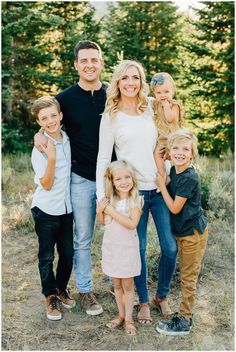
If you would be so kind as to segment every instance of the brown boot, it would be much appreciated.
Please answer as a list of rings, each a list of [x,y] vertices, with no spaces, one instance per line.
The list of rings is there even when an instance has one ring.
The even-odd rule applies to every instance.
[[[46,314],[48,319],[53,321],[60,320],[62,317],[60,308],[60,304],[57,296],[55,295],[50,295],[46,297]]]

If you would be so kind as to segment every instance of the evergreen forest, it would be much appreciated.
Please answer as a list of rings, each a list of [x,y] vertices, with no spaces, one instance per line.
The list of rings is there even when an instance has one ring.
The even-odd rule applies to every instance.
[[[73,48],[78,41],[87,39],[99,42],[104,54],[105,65],[101,79],[109,83],[114,66],[122,59],[134,59],[140,61],[145,68],[148,84],[154,72],[165,71],[173,76],[177,84],[177,98],[182,100],[185,110],[185,118],[189,127],[194,129],[200,141],[200,154],[221,156],[229,150],[234,151],[234,1],[203,1],[200,8],[192,9],[191,16],[180,11],[175,3],[170,1],[159,1],[151,2],[129,1],[111,2],[107,4],[107,11],[103,17],[98,17],[95,9],[90,2],[42,1],[28,2],[2,1],[2,147],[4,153],[30,152],[32,146],[34,133],[38,128],[30,111],[32,102],[42,95],[54,95],[79,80],[73,65]]]

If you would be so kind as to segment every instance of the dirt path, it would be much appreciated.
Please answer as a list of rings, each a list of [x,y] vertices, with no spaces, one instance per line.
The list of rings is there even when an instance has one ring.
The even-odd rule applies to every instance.
[[[233,324],[234,320],[233,303],[234,286],[233,263],[229,264],[227,260],[227,251],[221,249],[221,243],[215,243],[214,237],[210,238],[205,260],[198,288],[198,298],[196,304],[194,316],[194,329],[188,337],[168,337],[158,334],[155,330],[155,325],[160,318],[159,313],[152,307],[152,313],[154,324],[149,327],[144,327],[137,324],[138,334],[133,337],[125,336],[122,328],[112,332],[106,328],[105,324],[116,312],[116,305],[113,297],[109,292],[109,283],[101,272],[99,256],[99,250],[101,243],[101,236],[98,231],[93,246],[93,251],[95,291],[104,308],[104,312],[101,316],[90,317],[80,310],[78,305],[70,312],[64,312],[62,321],[56,322],[47,321],[45,314],[43,297],[40,293],[40,285],[37,264],[37,242],[33,231],[24,235],[13,229],[4,234],[2,240],[2,350],[46,350],[50,351],[63,350],[209,350],[213,351],[224,350],[234,350],[234,337]],[[177,308],[179,295],[179,279],[176,275],[173,285],[172,292],[170,296],[171,306]],[[211,227],[210,232],[219,231],[219,223]],[[72,276],[70,285],[75,296],[74,277]],[[151,290],[151,296],[154,296],[154,286]],[[134,317],[135,319],[138,311],[135,310]]]

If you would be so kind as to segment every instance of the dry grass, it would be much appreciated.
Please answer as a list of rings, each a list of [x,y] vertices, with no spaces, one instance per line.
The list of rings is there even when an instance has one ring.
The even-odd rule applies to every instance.
[[[160,335],[155,331],[155,325],[160,318],[159,313],[152,307],[154,325],[147,327],[137,325],[139,333],[133,337],[126,336],[121,328],[111,332],[104,325],[116,312],[116,305],[113,297],[109,292],[109,283],[106,277],[101,273],[101,249],[102,229],[97,226],[92,249],[94,281],[94,289],[100,302],[104,305],[104,312],[101,316],[89,317],[82,311],[78,305],[71,311],[65,311],[62,320],[58,322],[50,322],[45,318],[44,301],[40,291],[40,284],[37,265],[37,242],[29,209],[32,193],[34,187],[32,181],[33,174],[30,168],[28,158],[23,156],[15,163],[14,159],[3,159],[3,174],[4,182],[2,216],[3,221],[2,256],[2,350],[40,350],[44,351],[69,350],[180,350],[206,350],[210,351],[229,350],[234,350],[234,259],[233,224],[232,219],[228,220],[224,213],[223,218],[211,212],[209,229],[210,237],[198,286],[198,294],[194,314],[194,329],[188,337],[168,337]],[[151,297],[155,294],[156,264],[159,254],[158,243],[151,220],[149,226],[148,257],[150,280],[149,284]],[[170,296],[171,306],[177,310],[180,293],[179,288],[179,276],[177,271],[174,279]],[[72,275],[70,284],[73,294],[77,299],[74,276]],[[138,313],[135,308],[134,319]],[[215,189],[216,195],[219,190]]]

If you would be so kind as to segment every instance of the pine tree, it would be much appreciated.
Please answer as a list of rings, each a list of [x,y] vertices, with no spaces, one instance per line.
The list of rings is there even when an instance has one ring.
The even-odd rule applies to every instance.
[[[131,2],[119,2],[117,6],[109,4],[109,14],[106,20],[105,28],[106,32],[104,44],[107,55],[107,60],[111,69],[119,60],[120,53],[124,59],[134,59],[140,61],[144,66],[148,75],[148,79],[157,71],[166,71],[172,74],[178,73],[178,69],[176,62],[178,55],[178,48],[180,25],[179,21],[180,17],[176,12],[176,6],[171,2],[139,2],[133,1]]]
[[[188,44],[188,48],[192,55],[192,64],[190,68],[189,82],[193,87],[191,96],[192,104],[191,118],[201,130],[198,136],[201,143],[200,144],[202,150],[208,153],[219,155],[229,148],[234,149],[234,122],[233,124],[234,113],[233,109],[234,105],[233,97],[234,85],[234,2],[203,2],[204,8],[196,10],[197,18],[193,23],[196,29],[191,41]]]
[[[36,127],[30,112],[32,101],[44,94],[54,94],[68,86],[78,79],[77,75],[73,67],[73,50],[76,42],[83,39],[89,39],[96,40],[100,27],[93,18],[95,9],[87,2],[37,2],[2,2],[2,104],[3,122],[2,126],[3,138],[3,149],[7,151],[21,150],[26,152],[31,146],[28,141],[32,141],[33,131]]]

